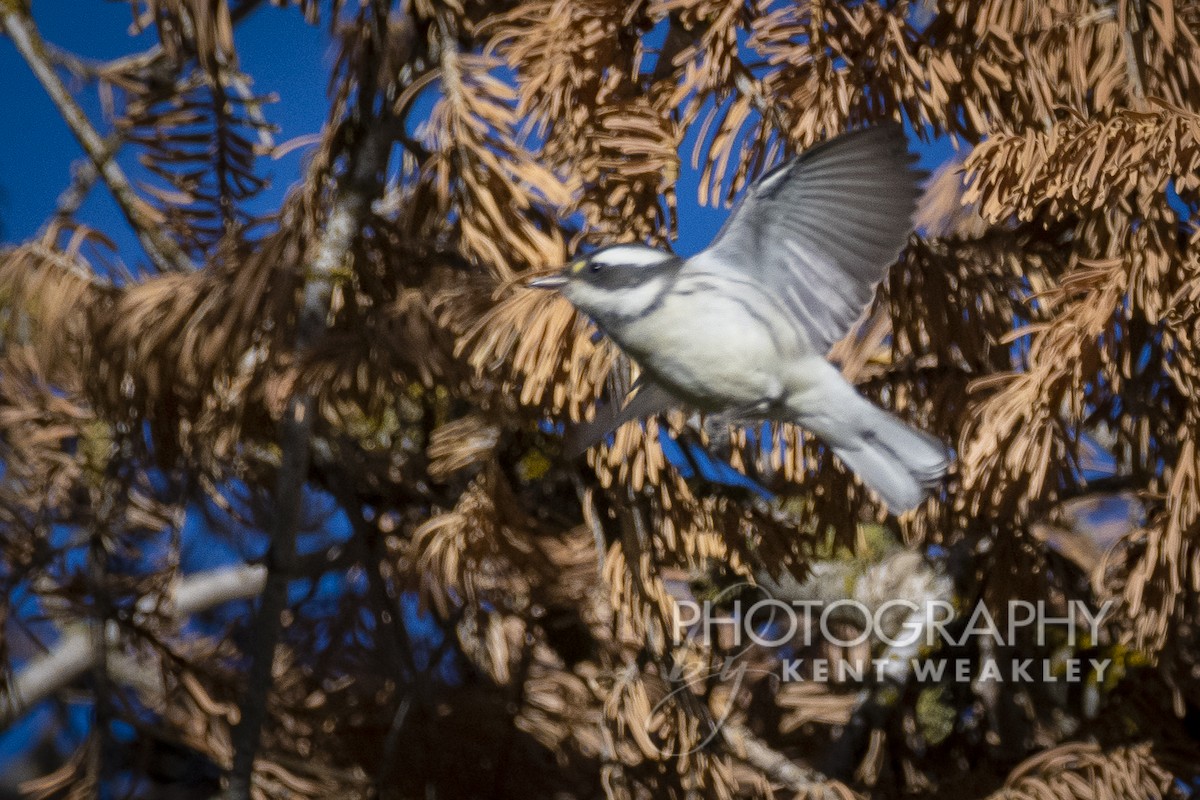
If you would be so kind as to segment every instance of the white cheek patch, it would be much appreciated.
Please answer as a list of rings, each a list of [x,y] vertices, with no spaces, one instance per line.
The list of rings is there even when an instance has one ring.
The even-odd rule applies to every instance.
[[[626,290],[624,293],[623,304],[624,309],[631,313],[638,313],[650,307],[659,297],[663,290],[663,281],[655,279]]]

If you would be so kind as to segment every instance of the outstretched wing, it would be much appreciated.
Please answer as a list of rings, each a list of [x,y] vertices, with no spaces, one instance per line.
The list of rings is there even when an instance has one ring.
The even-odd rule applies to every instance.
[[[923,173],[916,170],[901,125],[892,123],[843,134],[809,150],[765,175],[749,189],[708,248],[687,261],[684,272],[718,274],[756,282],[766,294],[778,299],[816,351],[823,354],[851,328],[873,296],[875,288],[908,240]]]

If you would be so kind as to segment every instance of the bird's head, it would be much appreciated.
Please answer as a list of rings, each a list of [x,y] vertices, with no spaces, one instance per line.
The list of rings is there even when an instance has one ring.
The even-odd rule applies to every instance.
[[[609,320],[639,316],[654,305],[680,268],[683,259],[642,244],[618,244],[603,248],[579,258],[557,273],[533,279],[527,284],[532,287],[558,290],[579,309],[603,325]]]

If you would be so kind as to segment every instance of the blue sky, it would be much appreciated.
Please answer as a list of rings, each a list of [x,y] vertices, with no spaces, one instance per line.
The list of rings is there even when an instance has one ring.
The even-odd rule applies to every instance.
[[[55,207],[58,195],[68,184],[71,164],[83,155],[78,144],[18,53],[6,38],[0,37],[0,151],[9,156],[0,162],[0,221],[5,242],[19,242],[33,235]],[[268,118],[280,127],[276,142],[319,130],[327,108],[325,90],[332,59],[324,27],[307,26],[297,11],[263,7],[241,24],[236,33],[243,69],[254,78],[256,93],[276,93],[281,101],[268,107]],[[90,59],[107,60],[152,47],[156,40],[152,32],[129,37],[131,18],[128,4],[95,0],[36,0],[33,10],[45,40]],[[92,191],[79,216],[115,239],[124,258],[136,257],[137,245],[110,197],[101,187]],[[302,149],[278,161],[266,161],[273,183],[254,207],[265,211],[278,205],[288,187],[300,177]],[[78,94],[84,108],[104,133],[108,131],[94,87]],[[135,159],[126,152],[119,161],[135,178],[138,174]]]
[[[0,162],[0,231],[5,242],[15,243],[33,236],[54,208],[59,194],[67,186],[71,166],[83,153],[46,95],[9,41],[0,37],[0,151],[11,156]],[[244,71],[253,77],[255,92],[276,94],[280,101],[267,107],[267,118],[279,127],[276,143],[319,131],[327,112],[326,86],[332,55],[325,28],[306,25],[297,10],[268,7],[260,8],[238,27],[235,34]],[[130,38],[131,15],[127,4],[94,0],[37,0],[34,4],[35,17],[47,41],[90,59],[107,60],[151,47],[156,40],[150,32]],[[700,250],[716,231],[727,212],[723,209],[699,208],[696,202],[699,173],[688,168],[693,143],[690,136],[681,149],[684,166],[679,182],[680,238],[675,248],[685,254]],[[83,221],[107,233],[117,244],[126,262],[140,261],[140,250],[107,192],[101,186],[92,191],[80,215]],[[299,179],[304,149],[298,149],[281,159],[264,161],[272,183],[251,208],[265,212],[278,206],[288,188]],[[94,87],[79,94],[83,106],[104,133],[108,129]],[[925,167],[936,165],[949,154],[949,148],[942,144],[919,147]],[[128,151],[118,160],[135,179],[142,174]]]

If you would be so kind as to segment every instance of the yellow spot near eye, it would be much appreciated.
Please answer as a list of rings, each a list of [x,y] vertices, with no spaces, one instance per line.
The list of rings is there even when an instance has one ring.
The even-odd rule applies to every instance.
[[[585,260],[580,260],[573,263],[570,268],[571,273],[574,274],[578,273],[583,270],[585,264]]]

